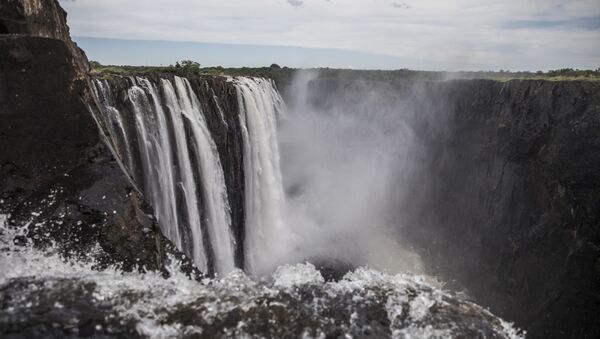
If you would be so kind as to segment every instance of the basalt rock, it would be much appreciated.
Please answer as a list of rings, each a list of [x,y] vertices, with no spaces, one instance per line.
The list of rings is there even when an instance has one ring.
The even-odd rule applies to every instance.
[[[413,218],[418,225],[408,232],[422,248],[437,272],[448,277],[455,277],[466,286],[479,303],[491,306],[492,310],[528,329],[531,338],[592,338],[600,335],[600,269],[600,140],[597,135],[600,124],[600,84],[589,82],[512,81],[507,83],[488,81],[454,81],[446,83],[433,83],[425,86],[425,92],[437,96],[445,105],[434,110],[436,114],[446,114],[446,125],[436,130],[423,125],[421,132],[428,150],[423,164],[424,174],[420,179],[428,183],[414,188],[415,195],[423,198]]]
[[[102,266],[117,263],[127,270],[139,267],[162,270],[168,253],[179,255],[167,239],[161,235],[152,216],[152,211],[114,157],[104,136],[96,103],[87,74],[88,68],[85,56],[70,39],[65,14],[56,1],[12,0],[0,3],[0,213],[11,214],[10,226],[27,225],[27,234],[39,247],[55,243],[65,256],[92,257]]]

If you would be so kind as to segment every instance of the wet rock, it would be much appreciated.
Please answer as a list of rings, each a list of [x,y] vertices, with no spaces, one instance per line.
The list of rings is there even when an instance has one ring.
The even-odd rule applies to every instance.
[[[87,73],[87,59],[71,40],[63,11],[56,1],[11,0],[0,3],[0,122],[0,213],[10,214],[12,226],[29,225],[27,236],[42,248],[52,242],[59,245],[64,255],[84,258],[93,256],[100,265],[118,264],[128,270],[140,267],[162,270],[168,253],[177,252],[159,232],[151,210],[128,176],[124,173],[105,140],[103,127],[97,119],[99,113]]]
[[[171,279],[163,279],[149,274],[124,276],[109,272],[87,273],[78,272],[74,277],[66,269],[60,272],[68,277],[50,276],[31,278],[14,278],[0,287],[0,334],[11,338],[32,337],[128,337],[231,338],[244,337],[259,338],[338,337],[379,338],[521,338],[517,331],[479,306],[452,297],[420,281],[418,277],[407,275],[390,276],[373,271],[361,269],[349,273],[337,283],[324,283],[322,278],[314,280],[296,280],[293,275],[308,273],[319,275],[312,265],[294,265],[276,278],[293,283],[283,284],[252,280],[239,271],[221,279],[200,283],[183,279],[175,274]]]

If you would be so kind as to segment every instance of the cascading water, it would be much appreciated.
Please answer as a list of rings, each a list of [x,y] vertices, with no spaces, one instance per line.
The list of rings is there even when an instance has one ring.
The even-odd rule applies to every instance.
[[[256,274],[264,273],[282,263],[276,262],[291,244],[288,240],[291,236],[290,230],[286,228],[283,218],[283,211],[285,200],[281,176],[277,130],[277,116],[283,113],[284,104],[282,99],[269,80],[262,79],[236,78],[234,81],[237,91],[244,144],[244,153],[246,230],[245,246],[246,250],[246,269],[250,272]]]
[[[113,139],[116,143],[116,151],[120,154],[125,154],[127,162],[126,165],[130,170],[131,173],[135,173],[135,168],[132,149],[130,143],[130,139],[119,111],[115,107],[116,105],[110,91],[110,85],[107,80],[95,80],[94,91],[101,104],[105,119],[105,122]]]
[[[127,146],[117,148],[123,158],[127,157],[130,171],[140,167],[144,192],[150,199],[164,234],[174,242],[176,246],[192,256],[199,269],[206,272],[213,270],[222,275],[235,268],[236,245],[244,248],[244,268],[253,274],[265,274],[274,269],[282,255],[289,250],[291,234],[284,221],[284,206],[285,200],[280,169],[277,130],[277,120],[285,111],[284,102],[271,81],[251,78],[229,78],[236,91],[239,112],[224,112],[213,89],[209,88],[208,97],[215,105],[220,123],[227,126],[225,114],[237,114],[242,133],[245,198],[244,238],[238,245],[231,231],[232,223],[225,182],[218,151],[201,108],[201,103],[187,79],[175,77],[173,81],[161,78],[156,84],[145,77],[128,78],[127,99],[134,117],[130,119],[135,126],[135,138],[130,137],[123,122],[127,120],[122,113],[128,109],[118,110],[108,81],[96,80],[95,84],[114,143]],[[129,145],[138,143],[138,154],[134,156]],[[139,159],[139,165],[132,159]]]
[[[175,95],[166,95],[170,99],[168,105],[172,111],[180,111],[183,118],[179,120],[189,124],[192,136],[191,144],[195,154],[195,167],[199,173],[203,186],[202,195],[208,227],[208,235],[213,248],[216,269],[219,274],[227,273],[234,268],[234,241],[230,229],[231,225],[230,210],[228,203],[223,171],[221,165],[218,152],[200,108],[200,104],[189,83],[186,79],[175,77],[175,85],[178,101],[174,101]],[[175,130],[176,137],[181,144],[181,148],[186,148],[185,144],[183,124]],[[173,93],[173,87],[169,81],[162,79],[163,87],[167,93]]]
[[[174,81],[163,79],[157,84],[144,77],[128,78],[127,100],[133,114],[138,155],[133,155],[130,149],[119,149],[121,158],[139,159],[144,191],[154,208],[156,217],[163,232],[179,248],[191,256],[199,269],[205,272],[213,271],[222,275],[233,270],[235,241],[231,233],[231,220],[223,172],[217,149],[209,131],[197,97],[192,90],[187,79],[175,77]],[[113,106],[116,101],[107,82],[96,80],[95,84],[104,108],[103,112],[108,121],[123,121],[128,119],[124,115],[127,110],[120,110]],[[127,139],[126,128],[122,128],[123,133],[117,134],[114,129],[109,131],[118,142],[120,135],[131,144],[136,142]],[[135,165],[128,168],[133,172]]]

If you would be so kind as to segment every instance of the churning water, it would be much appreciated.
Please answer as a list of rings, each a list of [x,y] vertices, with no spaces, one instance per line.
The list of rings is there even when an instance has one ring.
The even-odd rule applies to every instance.
[[[51,248],[45,251],[14,244],[15,237],[25,232],[25,228],[9,228],[4,225],[5,216],[0,216],[0,269],[0,298],[3,306],[0,310],[0,328],[30,336],[62,337],[71,336],[114,336],[162,338],[198,337],[203,338],[228,337],[301,337],[305,338],[344,337],[444,338],[457,337],[522,338],[510,324],[495,317],[481,307],[455,298],[429,284],[420,276],[404,274],[391,275],[364,268],[360,268],[346,274],[339,282],[327,282],[310,263],[280,266],[271,276],[256,280],[237,268],[221,279],[192,280],[180,271],[178,261],[172,259],[168,267],[170,275],[167,279],[157,272],[127,273],[113,267],[95,271],[93,261],[67,261]]]

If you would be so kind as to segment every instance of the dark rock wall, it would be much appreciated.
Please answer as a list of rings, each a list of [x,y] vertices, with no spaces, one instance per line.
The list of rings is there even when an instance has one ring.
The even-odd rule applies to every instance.
[[[119,263],[127,270],[139,265],[151,269],[163,269],[167,251],[173,252],[170,243],[159,233],[149,208],[116,161],[106,143],[95,117],[99,116],[87,74],[87,62],[84,55],[69,38],[64,13],[56,1],[11,0],[0,3],[0,122],[0,213],[11,213],[11,223],[17,225],[30,223],[28,234],[37,245],[44,246],[55,240],[65,255],[86,257],[93,256],[100,265]]]
[[[504,83],[488,81],[454,81],[424,85],[424,90],[445,105],[432,108],[435,115],[446,114],[445,126],[420,126],[427,152],[422,168],[425,174],[414,189],[414,196],[421,198],[413,215],[415,226],[407,232],[421,248],[437,273],[459,280],[480,303],[491,306],[493,311],[529,330],[531,338],[595,338],[600,332],[600,83],[578,82],[513,81]]]
[[[66,12],[59,6],[57,1],[39,0],[4,0],[0,6],[0,12],[3,16],[0,20],[1,33],[6,34],[20,34],[37,36],[51,38],[66,41],[70,40],[69,29],[66,24]]]
[[[319,78],[309,83],[308,103],[325,111],[342,108],[351,112],[362,109],[363,102],[375,92],[381,97],[375,110],[397,112],[399,119],[406,119],[415,133],[413,173],[408,173],[410,184],[398,183],[398,190],[405,190],[399,214],[404,218],[402,232],[422,256],[430,273],[439,275],[451,282],[450,286],[466,290],[479,303],[490,307],[493,312],[527,330],[530,338],[597,338],[600,333],[600,84],[589,82],[510,81],[505,83],[482,80],[464,80],[394,84],[343,79]],[[287,87],[288,99],[295,94]]]
[[[69,28],[66,22],[66,13],[55,0],[3,0],[0,4],[0,34],[7,35],[17,35],[34,36],[55,39],[63,41],[74,56],[71,60],[80,70],[86,70],[89,68],[85,54],[77,46],[70,38]]]

